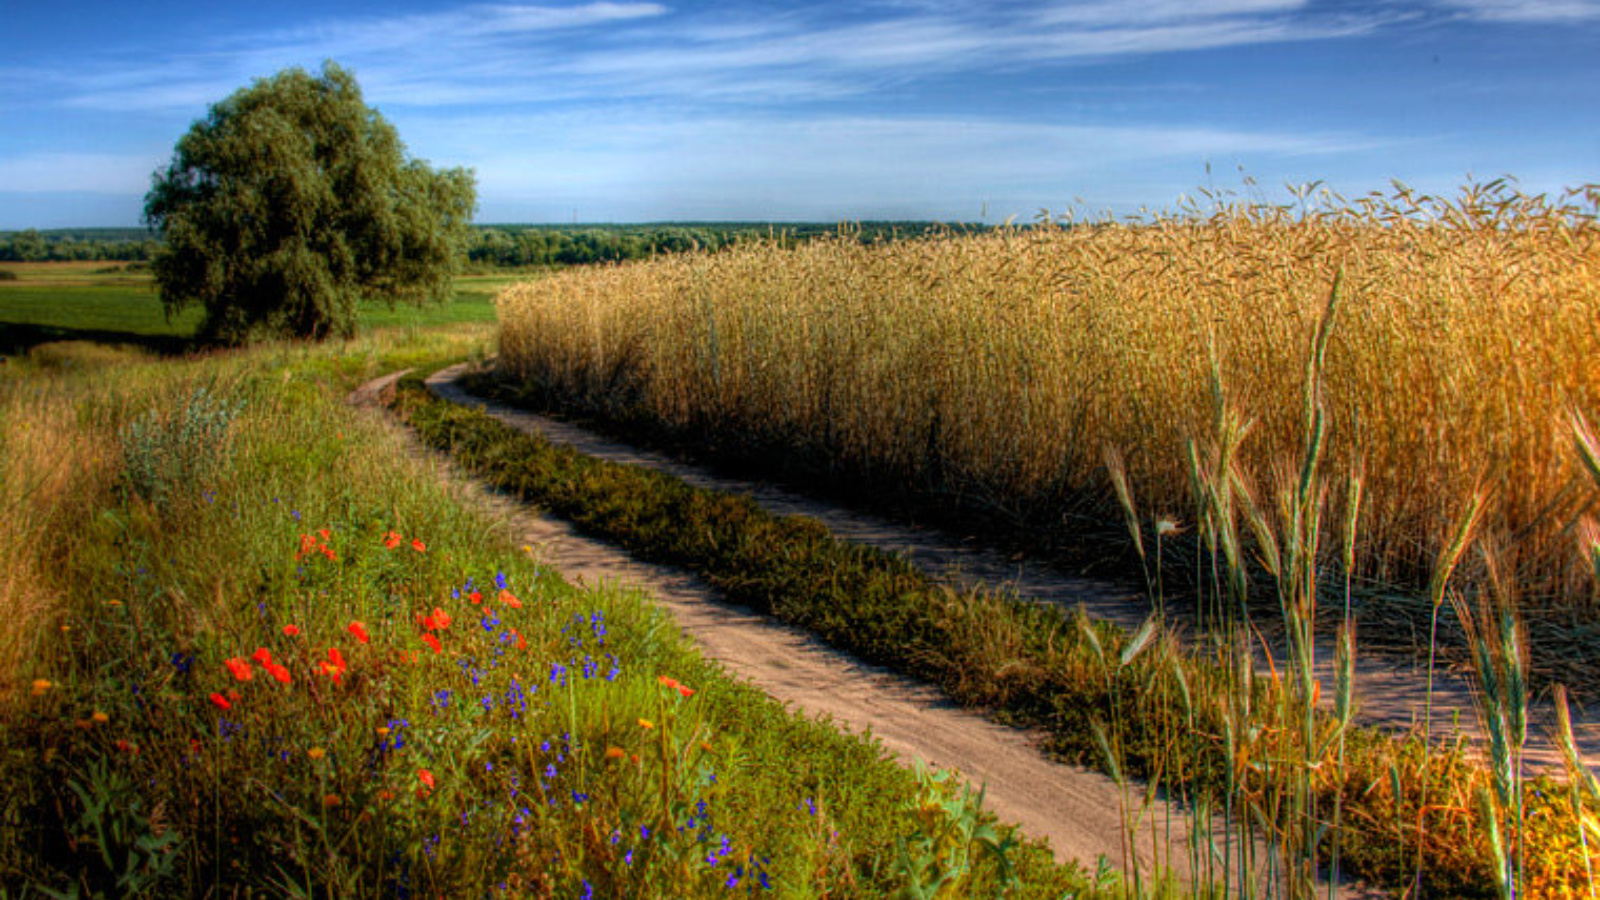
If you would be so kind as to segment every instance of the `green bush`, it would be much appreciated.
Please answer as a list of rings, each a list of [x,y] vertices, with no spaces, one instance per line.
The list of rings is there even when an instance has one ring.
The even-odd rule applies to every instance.
[[[123,432],[122,451],[125,482],[134,493],[160,508],[166,508],[177,496],[195,496],[208,485],[228,442],[230,426],[245,404],[242,399],[226,400],[215,397],[203,386],[195,388],[181,407],[175,411],[152,409],[135,419]]]

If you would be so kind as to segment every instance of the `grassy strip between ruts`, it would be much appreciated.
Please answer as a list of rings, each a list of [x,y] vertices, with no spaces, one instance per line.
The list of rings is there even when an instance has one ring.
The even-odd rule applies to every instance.
[[[394,405],[429,444],[446,450],[473,475],[530,500],[647,559],[685,566],[703,575],[732,600],[809,629],[834,646],[940,686],[964,705],[990,708],[1003,720],[1049,729],[1057,753],[1123,774],[1137,773],[1198,808],[1217,796],[1250,793],[1267,805],[1280,775],[1272,758],[1250,758],[1246,734],[1293,732],[1295,725],[1274,718],[1284,708],[1281,682],[1245,678],[1250,696],[1230,695],[1224,686],[1240,682],[1204,652],[1185,652],[1169,635],[1128,635],[1055,608],[979,591],[959,593],[933,583],[901,558],[835,540],[823,525],[805,517],[772,517],[746,497],[694,488],[664,473],[601,461],[517,431],[484,413],[436,399],[413,377],[401,381]],[[1488,776],[1459,743],[1429,748],[1418,740],[1350,726],[1343,731],[1343,761],[1307,759],[1321,816],[1336,808],[1343,814],[1335,835],[1344,872],[1401,890],[1419,877],[1429,896],[1490,896],[1494,890],[1485,817],[1473,797]],[[1556,784],[1535,783],[1517,842],[1528,883],[1554,892],[1587,879],[1573,818]],[[1338,729],[1331,716],[1320,717],[1323,736]],[[1287,824],[1263,826],[1269,839]]]

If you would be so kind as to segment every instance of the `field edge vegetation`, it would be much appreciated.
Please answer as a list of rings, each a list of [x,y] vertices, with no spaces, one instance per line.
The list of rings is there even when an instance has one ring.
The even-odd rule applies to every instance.
[[[877,746],[791,714],[698,657],[645,598],[624,591],[576,591],[513,545],[500,526],[444,487],[384,423],[341,402],[353,383],[382,369],[461,358],[484,340],[477,336],[389,335],[335,348],[273,345],[246,352],[168,361],[91,345],[45,345],[0,371],[0,537],[12,549],[0,571],[0,886],[6,896],[164,896],[233,890],[313,896],[548,895],[718,896],[779,890],[786,896],[890,896],[939,884],[989,894],[1015,879],[1014,896],[1118,896],[1117,887],[1053,865],[1047,852],[996,829],[953,781],[919,776],[884,761]]]

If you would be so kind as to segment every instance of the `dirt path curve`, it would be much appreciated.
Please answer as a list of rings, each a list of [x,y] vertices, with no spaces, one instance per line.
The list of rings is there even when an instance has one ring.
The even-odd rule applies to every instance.
[[[427,380],[428,388],[444,399],[482,409],[507,423],[598,458],[662,470],[698,487],[747,493],[764,508],[778,515],[801,514],[823,521],[838,537],[903,555],[933,577],[1006,588],[1029,600],[1083,607],[1090,616],[1111,621],[1133,631],[1153,612],[1145,596],[1109,581],[1066,574],[1040,564],[1013,560],[998,552],[961,543],[942,532],[897,524],[808,498],[766,483],[721,477],[699,467],[606,439],[578,426],[498,404],[470,394],[455,382],[468,370],[465,364],[437,372]],[[1420,661],[1358,652],[1355,693],[1359,721],[1401,730],[1422,724],[1427,672]],[[1434,677],[1431,728],[1434,736],[1452,733],[1456,722],[1471,735],[1477,734],[1472,684],[1463,672],[1438,670]],[[1525,762],[1532,768],[1560,770],[1560,755],[1549,734],[1555,717],[1548,704],[1533,709]],[[1573,708],[1579,748],[1590,768],[1600,772],[1600,709]],[[1329,688],[1334,683],[1332,637],[1322,637],[1316,649],[1318,676]],[[1288,658],[1281,634],[1264,637],[1275,659]],[[1193,621],[1174,623],[1192,630]]]
[[[985,806],[1005,821],[1018,824],[1026,835],[1048,839],[1058,861],[1076,860],[1091,868],[1102,854],[1120,869],[1123,859],[1120,791],[1112,780],[1091,770],[1049,761],[1033,747],[1040,736],[999,725],[954,705],[937,690],[830,649],[800,630],[716,600],[716,591],[692,573],[639,561],[618,547],[582,536],[566,523],[478,485],[434,454],[416,447],[479,508],[488,508],[505,520],[521,543],[532,547],[536,558],[553,566],[570,582],[583,586],[617,583],[643,590],[665,608],[705,655],[769,695],[811,716],[828,716],[851,732],[869,732],[901,760],[921,759],[930,765],[958,770],[972,783],[986,785]],[[400,375],[391,375],[363,386],[349,398],[354,405],[371,405]],[[1182,857],[1184,817],[1175,815],[1171,843]],[[1151,838],[1147,832],[1140,838],[1139,860],[1147,868],[1151,861]],[[431,383],[447,398],[465,397],[446,379]]]

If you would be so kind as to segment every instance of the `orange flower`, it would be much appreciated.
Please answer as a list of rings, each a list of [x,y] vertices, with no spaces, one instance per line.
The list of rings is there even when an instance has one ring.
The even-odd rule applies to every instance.
[[[436,636],[430,633],[422,635],[422,640],[433,649],[434,653],[442,653],[442,646]]]
[[[391,530],[384,535],[383,540],[384,546],[388,549],[394,549],[400,545],[403,540],[402,536],[395,531]]]
[[[318,663],[318,674],[331,678],[335,684],[342,684],[342,679],[343,669],[326,661],[323,661]]]
[[[625,751],[618,747],[612,746],[605,751],[605,757],[607,760],[624,758],[626,755]]]
[[[341,798],[336,794],[329,793],[323,799],[323,804],[325,808],[330,808],[335,807],[341,804]]]
[[[426,551],[426,545],[419,539],[414,539],[411,543],[412,548],[417,552],[421,553]]]
[[[652,721],[641,718],[638,721],[638,725],[643,729],[652,729],[655,727]]]
[[[301,634],[301,629],[297,626],[293,624],[286,624],[282,630],[284,635],[290,637],[294,637]]]
[[[453,620],[442,608],[436,607],[432,614],[420,619],[420,623],[424,629],[431,631],[447,629]]]
[[[211,703],[223,710],[230,709],[232,705],[228,699],[219,693],[212,693],[209,698]]]
[[[369,636],[362,621],[352,621],[347,628],[348,632],[361,644],[365,644],[369,643]]]
[[[507,590],[501,590],[497,599],[506,606],[513,608],[523,608],[522,602]]]
[[[285,684],[290,683],[292,679],[289,670],[284,666],[274,663],[266,663],[265,667],[270,675],[278,681]]]
[[[225,664],[237,681],[248,681],[253,679],[253,672],[249,664],[245,659],[236,657],[225,660]]]

